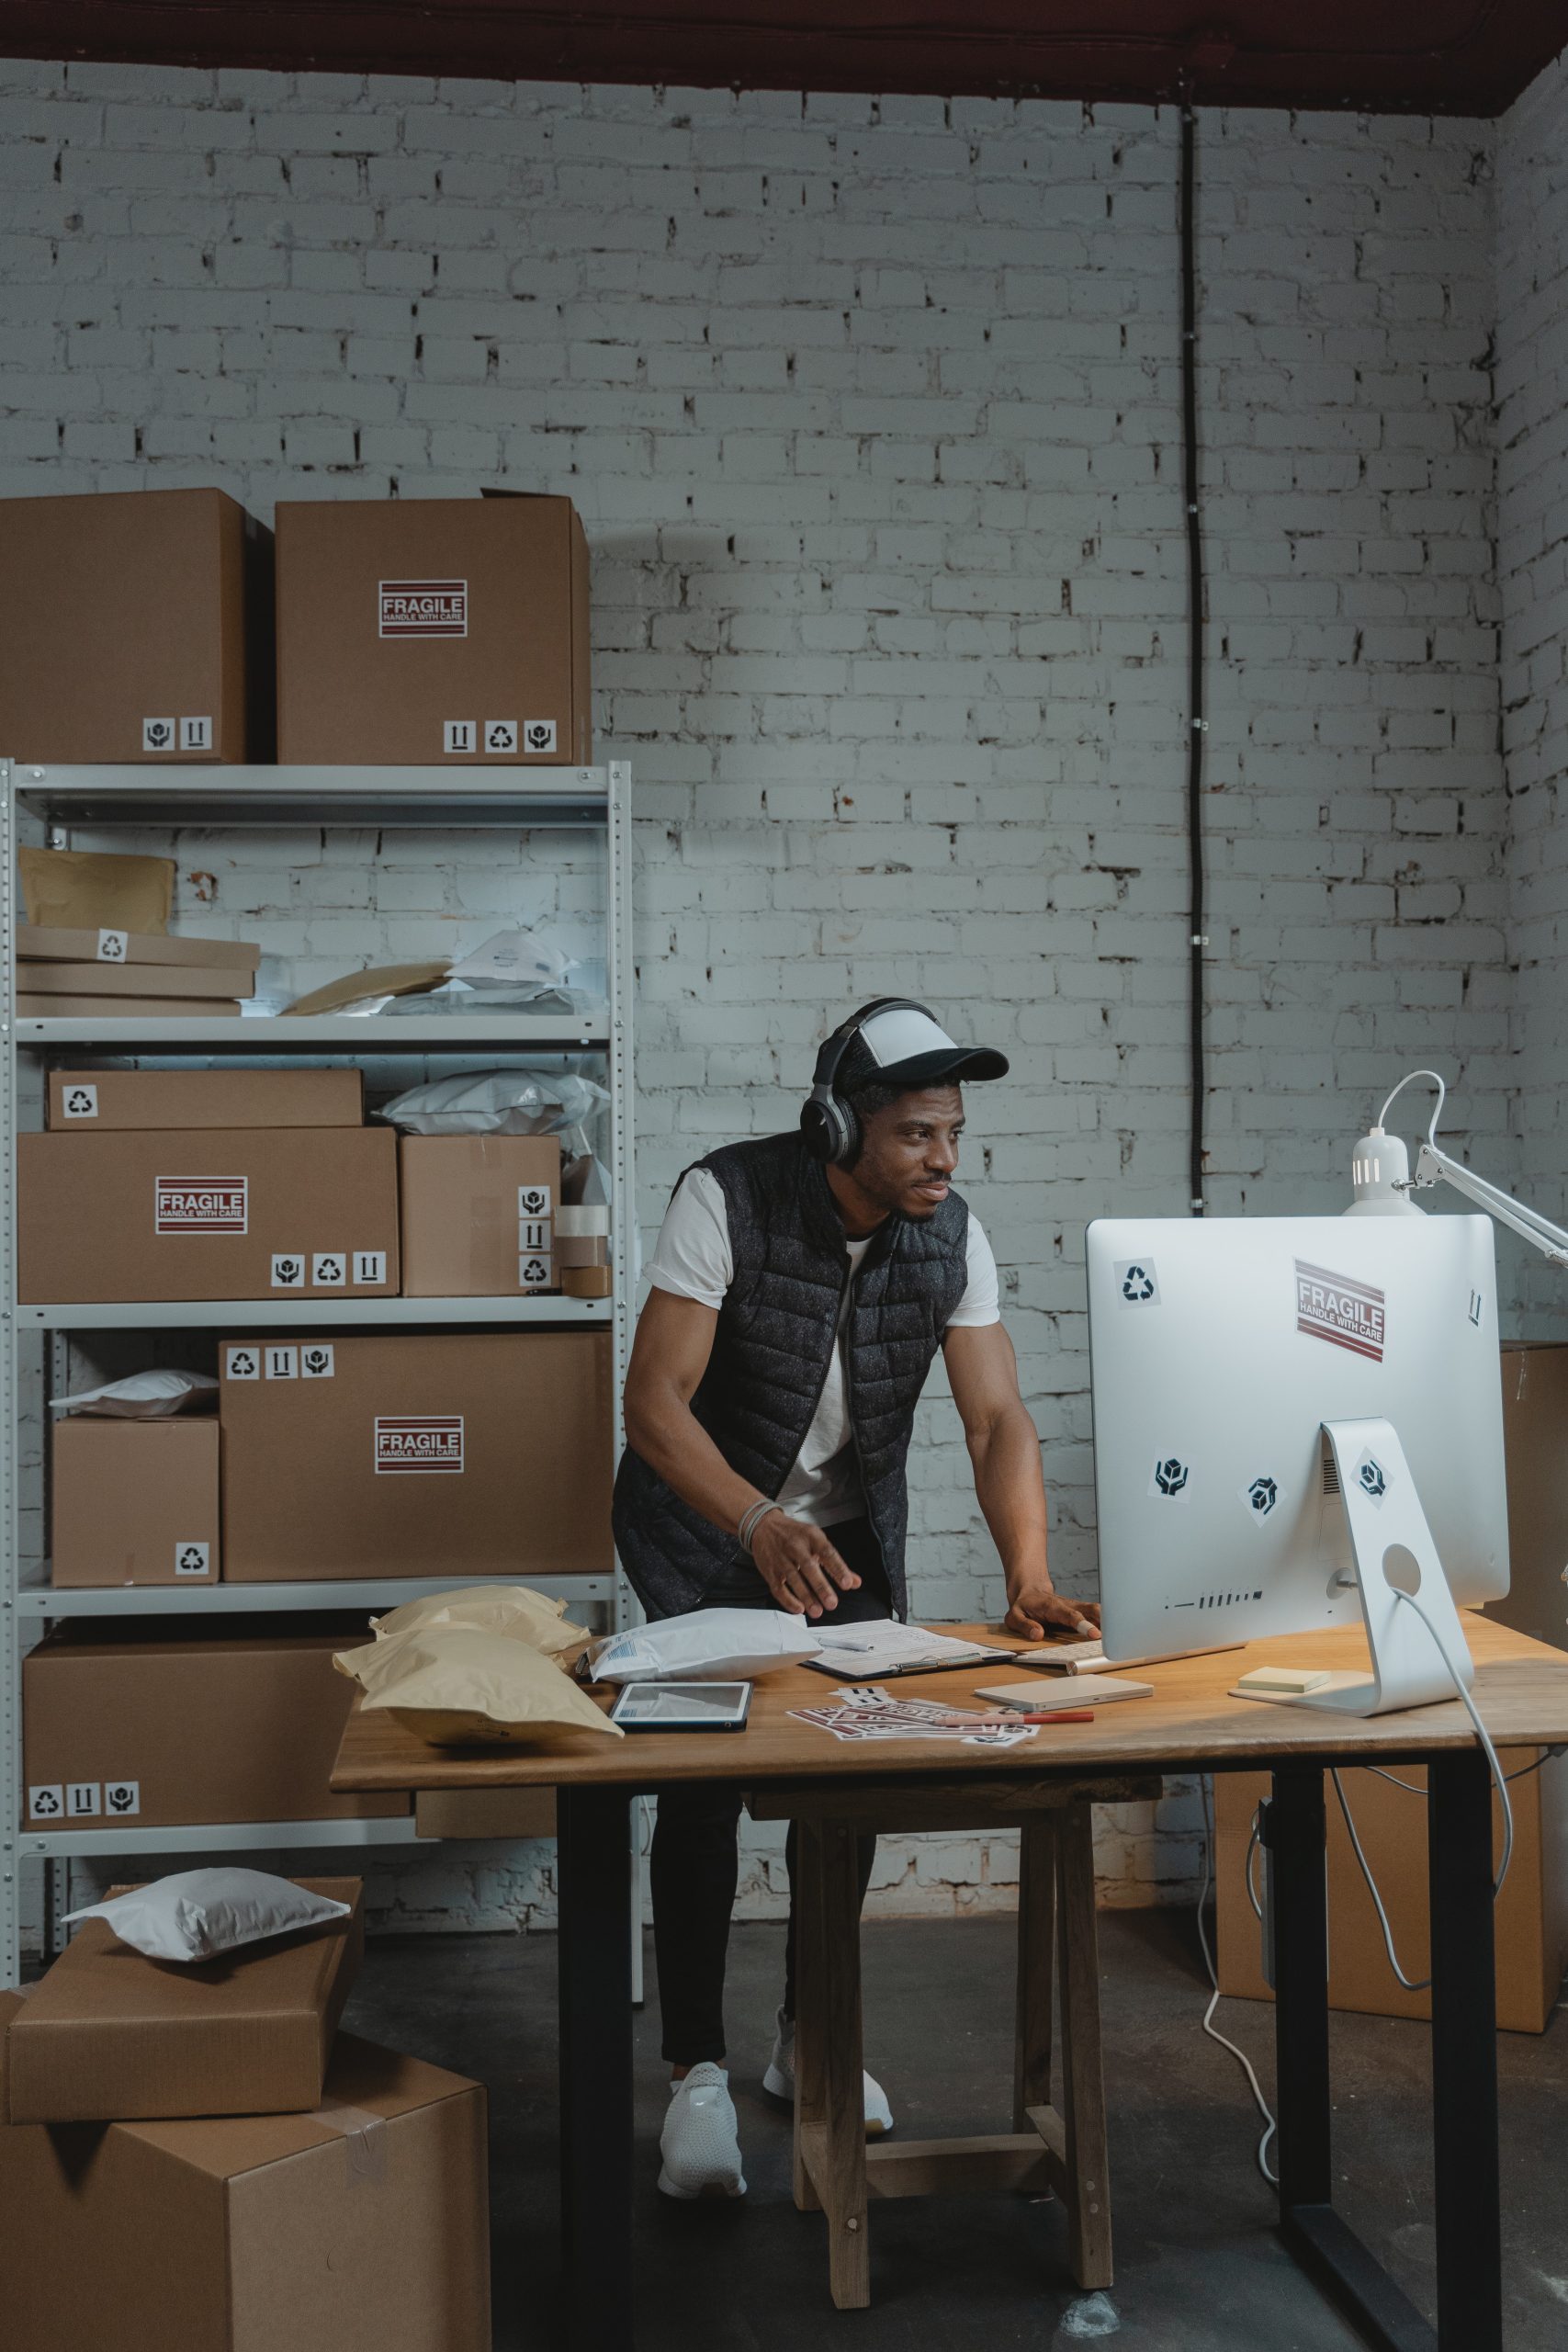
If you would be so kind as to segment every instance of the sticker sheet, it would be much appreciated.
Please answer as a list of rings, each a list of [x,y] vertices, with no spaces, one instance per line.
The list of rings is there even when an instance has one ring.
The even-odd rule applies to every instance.
[[[825,1729],[838,1740],[913,1739],[992,1747],[1010,1748],[1036,1736],[1037,1726],[1008,1723],[984,1712],[890,1694],[883,1685],[848,1686],[838,1700],[791,1711],[791,1718]]]

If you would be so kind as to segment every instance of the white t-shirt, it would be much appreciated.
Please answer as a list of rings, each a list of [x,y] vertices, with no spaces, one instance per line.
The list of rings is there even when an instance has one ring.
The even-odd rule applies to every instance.
[[[849,1417],[844,1357],[844,1335],[854,1276],[874,1236],[859,1240],[845,1238],[852,1275],[843,1293],[835,1346],[817,1408],[799,1453],[778,1495],[780,1505],[791,1515],[824,1528],[863,1513],[864,1505]],[[713,1171],[698,1167],[686,1174],[668,1209],[649,1272],[654,1286],[718,1310],[735,1274],[724,1192]],[[993,1253],[979,1223],[971,1211],[967,1231],[967,1283],[949,1320],[948,1329],[983,1326],[999,1322],[998,1279]]]

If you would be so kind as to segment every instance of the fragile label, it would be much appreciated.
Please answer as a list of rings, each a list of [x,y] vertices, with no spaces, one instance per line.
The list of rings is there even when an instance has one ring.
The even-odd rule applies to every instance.
[[[176,742],[175,718],[144,718],[142,723],[142,747],[144,751],[162,752],[172,750]]]
[[[283,1289],[299,1289],[304,1286],[305,1259],[301,1252],[274,1253],[271,1261],[271,1286]]]
[[[156,1177],[155,1182],[155,1230],[158,1235],[201,1233],[246,1234],[248,1227],[248,1179],[243,1175],[229,1177]]]
[[[98,1113],[98,1098],[96,1085],[72,1081],[63,1089],[62,1099],[62,1116],[67,1120],[96,1119]]]
[[[128,959],[128,933],[122,930],[99,928],[95,960],[122,963]]]
[[[529,719],[525,722],[524,734],[524,745],[525,752],[537,756],[555,752],[557,746],[557,725],[553,719]]]
[[[209,1544],[205,1542],[184,1540],[175,1545],[174,1571],[177,1578],[206,1578],[209,1574]]]
[[[1385,1339],[1385,1293],[1381,1289],[1337,1274],[1303,1261],[1295,1261],[1298,1331],[1319,1338],[1375,1362],[1382,1362]]]
[[[306,1379],[333,1377],[334,1374],[334,1350],[331,1344],[316,1342],[303,1345],[299,1352],[300,1375]]]
[[[551,1214],[552,1190],[547,1184],[531,1184],[518,1187],[518,1219],[548,1219]]]
[[[383,580],[378,584],[378,635],[384,639],[423,638],[462,638],[468,635],[468,582],[464,580]]]
[[[134,1780],[105,1781],[103,1787],[105,1814],[109,1816],[128,1817],[140,1815],[140,1782]]]
[[[398,1473],[461,1473],[463,1469],[464,1422],[461,1417],[377,1417],[374,1425],[374,1469],[378,1475]]]

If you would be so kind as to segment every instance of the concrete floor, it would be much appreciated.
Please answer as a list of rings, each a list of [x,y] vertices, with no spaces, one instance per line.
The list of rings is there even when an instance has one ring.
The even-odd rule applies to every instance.
[[[1118,2277],[1110,2304],[1085,2304],[1066,2272],[1060,2207],[1009,2198],[932,2200],[873,2207],[873,2309],[839,2316],[829,2301],[820,2222],[791,2205],[788,2118],[761,2093],[783,1951],[777,1928],[738,1927],[731,1940],[730,2059],[750,2194],[738,2206],[673,2206],[656,2193],[656,2144],[665,2095],[653,1993],[638,2019],[638,2352],[785,2352],[814,2334],[824,2348],[842,2336],[863,2352],[1053,2351],[1109,2335],[1151,2352],[1353,2352],[1359,2341],[1282,2253],[1271,2230],[1271,2199],[1252,2161],[1258,2128],[1239,2067],[1199,2033],[1203,1989],[1190,1917],[1157,1912],[1102,1916],[1104,2010]],[[491,2090],[497,2352],[547,2352],[560,2341],[555,2164],[555,1939],[430,1936],[374,1941],[346,2024],[486,2081]],[[909,2135],[1008,2128],[1011,1928],[1009,1921],[873,1923],[864,1929],[866,2053]],[[1341,2207],[1421,2308],[1432,2312],[1433,2242],[1429,2203],[1427,2033],[1421,2025],[1347,2017],[1333,2021]],[[1507,2352],[1559,2352],[1568,2337],[1568,2213],[1562,2192],[1568,2138],[1568,2022],[1560,2015],[1546,2037],[1501,2036]],[[1271,2077],[1271,2009],[1228,2001],[1217,2019]]]

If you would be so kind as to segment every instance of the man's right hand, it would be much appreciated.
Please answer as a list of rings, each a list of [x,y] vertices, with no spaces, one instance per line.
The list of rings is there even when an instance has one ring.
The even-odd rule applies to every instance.
[[[751,1556],[779,1609],[816,1619],[838,1606],[836,1589],[848,1591],[859,1589],[861,1579],[844,1562],[822,1530],[775,1509],[763,1516],[751,1535]]]

